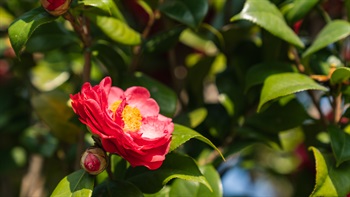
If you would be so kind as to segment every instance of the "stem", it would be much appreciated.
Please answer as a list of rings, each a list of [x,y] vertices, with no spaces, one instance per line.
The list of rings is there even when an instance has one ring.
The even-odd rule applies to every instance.
[[[336,91],[340,93],[338,93],[333,96],[333,114],[334,112],[333,122],[334,124],[338,124],[341,118],[343,112],[342,109],[342,95],[339,90]],[[340,84],[337,88],[341,88]]]
[[[89,20],[85,17],[79,17],[77,18],[73,16],[70,12],[68,12],[62,16],[70,22],[73,27],[74,31],[77,33],[81,40],[83,44],[84,64],[82,76],[82,82],[86,82],[90,81],[91,67],[91,60],[92,54],[90,49],[91,45],[91,40],[90,29]],[[79,134],[78,139],[76,154],[75,168],[76,170],[80,168],[80,158],[85,148],[85,133],[82,129]]]

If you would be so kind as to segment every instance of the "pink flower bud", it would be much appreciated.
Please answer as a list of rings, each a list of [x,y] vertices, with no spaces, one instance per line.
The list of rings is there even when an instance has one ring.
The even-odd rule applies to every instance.
[[[54,16],[58,16],[62,15],[68,11],[70,7],[71,0],[40,0],[41,3],[44,9],[49,13]]]
[[[107,166],[107,156],[105,152],[105,151],[100,148],[96,147],[91,147],[87,149],[82,156],[81,161],[81,165],[84,170],[90,174],[95,175],[96,175],[102,172]]]

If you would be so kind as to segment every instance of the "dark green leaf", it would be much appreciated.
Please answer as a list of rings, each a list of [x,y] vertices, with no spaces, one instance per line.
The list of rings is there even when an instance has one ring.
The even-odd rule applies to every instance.
[[[171,18],[189,26],[192,28],[197,28],[207,13],[208,9],[208,1],[206,0],[186,1],[188,0],[166,0],[159,8],[161,12],[162,12],[166,15]]]
[[[141,37],[140,33],[137,32],[131,28],[125,23],[118,19],[112,17],[93,15],[88,15],[91,20],[111,39],[116,42],[127,45],[137,45],[141,43]]]
[[[68,95],[57,91],[52,91],[54,92],[49,92],[40,94],[32,97],[31,102],[33,107],[35,111],[42,120],[48,125],[55,136],[59,139],[66,142],[71,143],[76,142],[79,132],[82,132],[79,127],[68,121],[74,114],[72,109],[67,106],[67,102],[69,99]]]
[[[157,192],[166,184],[171,180],[175,178],[183,179],[185,180],[202,183],[211,190],[211,187],[205,177],[201,173],[197,165],[193,159],[187,156],[180,155],[172,153],[167,155],[165,161],[159,169],[155,170],[150,170],[144,167],[138,167],[129,169],[126,176],[126,180],[130,181],[140,189],[144,193],[153,193]]]
[[[183,32],[184,28],[182,27],[177,27],[165,32],[160,33],[146,40],[142,48],[143,52],[148,53],[163,53],[167,51],[177,43],[175,42],[178,42],[180,34]]]
[[[155,99],[160,107],[160,113],[166,116],[171,117],[174,115],[176,109],[177,101],[177,97],[174,91],[165,85],[153,79],[146,75],[136,71],[135,75],[131,76],[127,76],[123,78],[123,82],[122,87],[126,88],[137,85],[145,87],[150,91],[151,97]]]
[[[129,182],[125,181],[118,180],[116,181],[110,181],[108,180],[98,185],[94,190],[92,196],[95,197],[143,197],[142,193],[136,186]]]
[[[172,134],[172,140],[170,146],[170,150],[168,151],[172,151],[174,150],[189,140],[193,138],[195,138],[209,145],[217,151],[221,156],[224,159],[223,155],[222,155],[220,150],[209,140],[200,134],[193,130],[187,127],[181,125],[175,124],[173,133]]]
[[[295,0],[290,4],[292,5],[290,9],[286,12],[285,17],[286,15],[286,20],[292,24],[304,18],[306,14],[308,14],[312,9],[316,5],[321,1],[319,0],[307,0],[309,1],[301,0]]]
[[[269,76],[265,81],[263,87],[258,108],[259,112],[261,108],[265,103],[278,98],[299,92],[307,90],[316,90],[327,91],[327,88],[318,84],[309,77],[305,75],[297,73],[283,73],[281,74],[277,74]]]
[[[76,171],[69,175],[63,178],[56,187],[52,194],[51,193],[51,197],[66,197],[81,196],[88,197],[92,195],[92,191],[94,186],[94,180],[93,176],[90,175],[82,169],[77,171]]]
[[[330,81],[332,84],[341,83],[349,79],[350,77],[350,68],[346,67],[340,67],[338,68],[333,72],[331,76]]]
[[[281,13],[276,6],[267,0],[247,0],[242,11],[237,15],[231,18],[231,21],[244,20],[248,20],[260,26],[272,34],[286,41],[287,42],[299,47],[303,48],[304,45],[297,35],[293,31],[286,23]]]
[[[292,72],[294,71],[293,66],[292,64],[281,62],[273,62],[269,63],[262,63],[254,66],[250,69],[248,71],[246,75],[245,84],[245,92],[246,92],[252,87],[255,85],[262,84],[267,77],[274,74],[288,72]]]
[[[330,136],[332,148],[337,162],[336,163],[337,166],[339,166],[342,162],[350,160],[350,135],[341,129],[335,126],[330,126],[328,129],[329,134]]]
[[[17,56],[19,56],[22,50],[25,46],[25,45],[32,34],[40,25],[54,21],[57,18],[52,16],[41,7],[38,7],[26,13],[13,22],[10,26],[8,30],[9,37],[13,48]]]
[[[344,20],[334,20],[326,25],[320,32],[315,39],[311,46],[304,52],[302,56],[304,58],[327,46],[346,37],[350,34],[350,23]]]
[[[209,182],[213,190],[214,191],[211,191],[206,187],[196,182],[190,182],[185,180],[179,179],[175,180],[173,184],[171,185],[171,189],[169,195],[171,197],[181,196],[202,197],[221,197],[222,195],[222,186],[219,174],[218,173],[214,167],[210,165],[199,167],[202,173]]]

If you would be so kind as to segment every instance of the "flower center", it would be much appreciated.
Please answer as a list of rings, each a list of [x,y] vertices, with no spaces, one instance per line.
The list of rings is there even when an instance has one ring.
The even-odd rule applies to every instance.
[[[142,122],[142,117],[140,112],[137,108],[126,105],[123,110],[122,113],[122,119],[124,123],[124,131],[129,131],[134,132],[139,130],[141,126]],[[122,101],[116,101],[110,106],[110,110],[114,112],[115,113],[119,106],[121,102]]]

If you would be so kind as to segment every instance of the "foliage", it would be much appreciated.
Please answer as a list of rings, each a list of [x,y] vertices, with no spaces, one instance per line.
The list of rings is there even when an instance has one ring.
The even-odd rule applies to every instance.
[[[346,19],[350,14],[350,1],[332,0],[234,0],[191,1],[181,0],[73,0],[67,13],[57,17],[52,16],[43,9],[38,1],[11,0],[1,4],[0,11],[0,117],[1,145],[0,154],[3,159],[0,168],[3,178],[0,182],[1,188],[8,188],[3,196],[76,196],[220,196],[225,195],[222,180],[228,170],[228,162],[240,160],[233,168],[240,167],[250,171],[252,176],[268,175],[287,183],[278,182],[274,191],[277,197],[279,191],[291,191],[282,195],[290,196],[347,196],[350,192],[350,112],[349,108],[350,96],[349,80],[350,76],[350,24]],[[114,85],[126,89],[131,86],[142,86],[147,88],[160,107],[160,113],[173,119],[175,126],[170,149],[162,166],[155,171],[142,167],[132,167],[118,155],[109,154],[109,168],[97,176],[90,175],[80,168],[79,163],[82,152],[94,143],[89,130],[82,125],[71,109],[69,95],[78,92],[84,82],[98,83],[104,76],[111,76]]]

